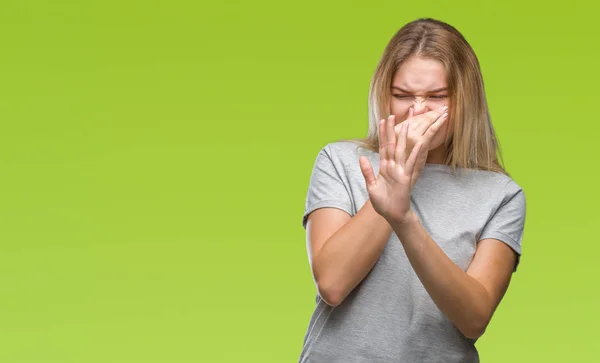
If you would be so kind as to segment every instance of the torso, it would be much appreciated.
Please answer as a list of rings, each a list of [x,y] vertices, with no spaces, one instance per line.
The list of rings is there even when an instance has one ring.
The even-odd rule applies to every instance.
[[[392,233],[380,258],[368,275],[339,306],[333,308],[325,304],[317,295],[315,310],[310,321],[300,359],[302,363],[315,362],[479,362],[478,354],[473,341],[464,337],[436,306],[414,272],[396,235]],[[465,271],[474,255],[481,230],[503,200],[506,185],[514,182],[507,176],[491,172],[463,170],[463,174],[454,174],[451,167],[427,163],[412,191],[411,205],[430,235],[453,261]],[[338,142],[328,145],[334,163],[351,197],[353,213],[357,212],[369,198],[358,162],[359,155],[366,155],[370,160],[376,175],[379,167],[379,154],[361,149],[359,154],[354,143]]]

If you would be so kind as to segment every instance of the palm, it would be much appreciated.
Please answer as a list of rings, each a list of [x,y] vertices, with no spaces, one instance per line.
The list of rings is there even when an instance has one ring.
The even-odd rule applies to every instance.
[[[394,162],[393,160],[380,160],[380,167],[379,174],[375,183],[371,183],[367,188],[372,203],[377,212],[382,215],[391,217],[395,216],[399,217],[403,216],[407,213],[410,205],[411,174],[407,171],[406,167]]]
[[[415,166],[415,162],[419,154],[421,147],[420,143],[413,148],[410,156],[406,158],[407,125],[402,126],[398,140],[394,131],[394,121],[391,117],[387,122],[381,121],[379,129],[380,151],[379,149],[380,161],[379,175],[375,178],[371,165],[365,157],[361,158],[360,163],[362,172],[366,182],[369,195],[372,205],[377,212],[388,220],[402,220],[410,209],[410,191],[412,186],[411,181]]]

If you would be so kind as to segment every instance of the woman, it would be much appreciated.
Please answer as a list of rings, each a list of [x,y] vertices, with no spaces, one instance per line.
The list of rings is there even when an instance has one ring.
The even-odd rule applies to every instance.
[[[311,269],[318,292],[315,308],[306,333],[299,362],[479,362],[479,357],[474,344],[484,332],[505,292],[519,261],[525,216],[525,198],[523,190],[505,172],[499,161],[500,152],[489,116],[479,63],[472,49],[460,33],[448,24],[430,19],[420,19],[402,27],[387,46],[371,83],[369,98],[370,123],[368,137],[362,140],[332,142],[322,148],[316,159],[309,185],[303,221],[307,236],[307,247]]]

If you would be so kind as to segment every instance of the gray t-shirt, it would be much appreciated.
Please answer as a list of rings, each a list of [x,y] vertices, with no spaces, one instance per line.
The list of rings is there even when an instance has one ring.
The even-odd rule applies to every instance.
[[[461,363],[480,362],[474,340],[466,338],[437,307],[415,273],[396,235],[392,233],[382,254],[372,270],[341,304],[334,308],[326,304],[317,293],[315,309],[310,319],[299,361],[303,363],[322,362],[327,363],[382,362],[428,362]],[[427,231],[448,256],[463,270],[467,269],[474,255],[478,240],[494,238],[507,244],[520,256],[525,214],[525,198],[523,190],[508,176],[493,172],[461,169],[455,174],[450,166],[426,164],[412,191],[411,205]],[[379,155],[349,142],[332,142],[322,148],[316,158],[309,184],[303,220],[304,228],[309,213],[321,207],[339,208],[353,217],[369,198],[358,161],[360,154],[368,157],[377,176],[379,164]]]

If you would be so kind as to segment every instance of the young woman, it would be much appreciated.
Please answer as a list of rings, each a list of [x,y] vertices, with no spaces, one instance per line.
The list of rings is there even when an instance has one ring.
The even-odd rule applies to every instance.
[[[483,334],[504,294],[519,261],[525,217],[525,196],[520,186],[507,175],[499,160],[500,153],[488,111],[480,68],[473,50],[461,34],[448,24],[430,19],[420,19],[402,27],[386,47],[371,83],[369,98],[370,123],[367,139],[332,142],[323,147],[316,158],[309,185],[303,221],[306,230],[309,261],[318,293],[299,362],[446,362],[479,362],[475,342]]]

